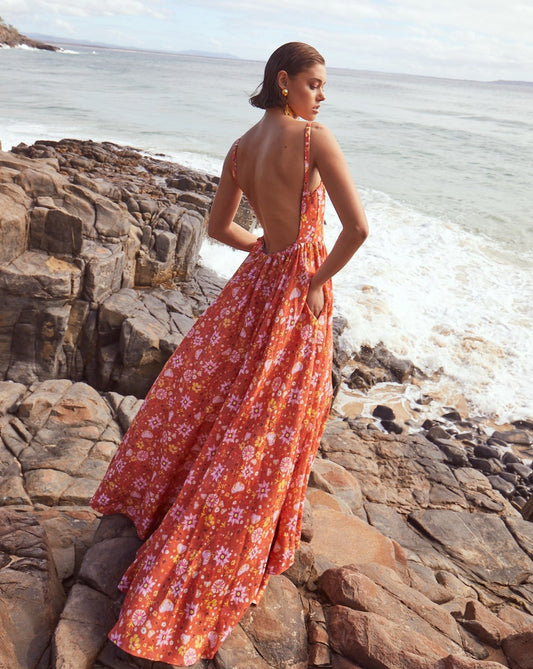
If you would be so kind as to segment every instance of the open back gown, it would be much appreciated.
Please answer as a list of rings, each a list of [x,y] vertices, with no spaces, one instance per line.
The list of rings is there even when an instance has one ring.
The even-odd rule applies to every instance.
[[[327,256],[322,231],[325,200],[324,184],[309,192],[309,162],[311,123],[304,131],[304,172],[298,240],[282,251],[267,253],[261,237],[212,305],[202,315],[164,366],[120,445],[90,505],[104,514],[122,513],[132,519],[141,538],[145,540],[119,586],[126,594],[119,619],[108,637],[129,654],[171,664],[190,666],[202,658],[211,658],[250,605],[259,601],[270,575],[284,572],[292,563],[299,543],[305,492],[310,471],[328,415],[331,400],[332,296],[330,281],[324,287],[325,305],[317,320],[306,303],[309,280]],[[233,175],[236,180],[237,142],[233,150]]]

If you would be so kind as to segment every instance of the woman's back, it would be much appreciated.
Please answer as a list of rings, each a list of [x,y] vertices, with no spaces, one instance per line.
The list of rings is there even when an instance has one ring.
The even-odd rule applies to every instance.
[[[305,122],[296,123],[291,119],[275,122],[266,117],[253,127],[240,139],[235,156],[236,179],[255,212],[264,231],[266,252],[275,252],[290,246],[298,237],[302,191],[304,183],[304,148]],[[309,180],[309,190],[313,190],[320,184],[320,177],[316,168],[310,171]]]

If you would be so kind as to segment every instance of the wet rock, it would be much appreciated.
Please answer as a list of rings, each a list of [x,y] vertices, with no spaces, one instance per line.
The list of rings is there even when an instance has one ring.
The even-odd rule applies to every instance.
[[[410,361],[397,358],[380,343],[376,347],[362,346],[360,351],[352,356],[353,368],[347,381],[349,387],[366,390],[376,384],[389,381],[402,383],[411,378],[418,376],[423,376],[422,372],[413,365]]]
[[[405,382],[409,377],[415,374],[416,369],[411,361],[403,359],[400,359],[395,356],[382,345],[378,345],[373,349],[366,347],[362,347],[359,356],[362,361],[370,365],[375,364],[389,371],[389,372],[395,380],[401,383]]]
[[[459,412],[455,410],[451,410],[442,415],[443,419],[455,422],[459,422],[462,420],[461,416]]]
[[[527,446],[531,444],[532,442],[531,438],[527,431],[523,430],[509,430],[507,431],[496,431],[492,434],[492,438],[501,440],[508,444],[513,444]]]
[[[386,406],[382,405],[377,405],[372,412],[372,415],[378,418],[383,419],[389,421],[393,421],[395,417],[394,411],[390,408]]]
[[[502,479],[513,484],[515,486],[520,481],[520,477],[516,474],[511,472],[502,471],[498,476]]]
[[[474,456],[481,458],[494,458],[499,459],[499,453],[498,449],[493,447],[482,444],[474,446]]]
[[[533,420],[521,419],[517,419],[519,420],[513,421],[511,423],[512,425],[517,428],[522,430],[526,430],[533,431]]]
[[[361,390],[367,390],[378,383],[383,383],[390,380],[390,376],[384,369],[373,369],[359,363],[350,375],[348,382],[349,387]]]
[[[433,440],[446,457],[446,461],[453,465],[453,466],[460,467],[468,465],[468,458],[463,448],[455,441],[451,439],[442,439],[438,438]]]
[[[61,48],[31,39],[22,34],[14,27],[5,23],[0,17],[0,44],[5,45],[10,47],[14,47],[23,45],[32,48],[49,51],[59,51]]]
[[[510,482],[506,480],[500,475],[491,475],[487,477],[494,489],[499,491],[503,495],[508,498],[514,494],[515,490],[515,486]]]
[[[380,422],[383,427],[388,433],[399,434],[403,434],[403,429],[396,421],[382,419]]]
[[[449,440],[451,436],[449,432],[439,425],[432,425],[429,429],[426,434],[426,438],[434,443],[438,440],[445,440],[445,441]]]
[[[487,445],[498,447],[503,449],[508,448],[509,448],[509,446],[505,441],[491,437],[486,440]]]
[[[518,475],[522,478],[526,480],[528,479],[532,472],[531,468],[527,465],[523,463],[508,463],[506,466],[507,471],[514,473]]]

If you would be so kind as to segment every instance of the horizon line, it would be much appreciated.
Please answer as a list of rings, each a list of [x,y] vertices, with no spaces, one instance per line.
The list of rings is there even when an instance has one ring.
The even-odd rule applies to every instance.
[[[264,63],[265,61],[253,58],[245,58],[236,55],[192,49],[181,51],[164,50],[130,46],[116,45],[98,42],[86,41],[37,33],[29,33],[28,37],[35,39],[41,39],[45,38],[55,46],[62,44],[74,46],[132,52],[160,54],[224,60],[232,60],[248,62],[257,62]],[[409,77],[436,79],[451,81],[461,81],[488,84],[520,85],[533,86],[533,81],[523,80],[503,79],[489,80],[426,74],[417,74],[405,72],[380,70],[373,70],[365,68],[357,68],[341,66],[327,66],[333,70],[342,70],[390,75],[399,75]]]

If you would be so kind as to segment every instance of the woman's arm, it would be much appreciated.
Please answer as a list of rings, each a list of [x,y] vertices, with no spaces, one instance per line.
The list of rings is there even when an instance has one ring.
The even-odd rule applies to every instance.
[[[231,167],[232,156],[230,151],[225,159],[220,181],[211,209],[208,226],[208,232],[209,236],[237,249],[246,251],[250,251],[257,241],[257,237],[240,226],[233,221],[241,199],[242,193],[232,176]]]
[[[310,282],[307,302],[315,316],[319,315],[324,303],[324,298],[322,288],[325,282],[340,270],[352,257],[368,236],[368,224],[362,203],[352,180],[343,154],[334,136],[326,127],[319,124],[312,124],[311,160],[317,168],[329,196],[342,224],[342,229],[328,257],[313,276]]]

